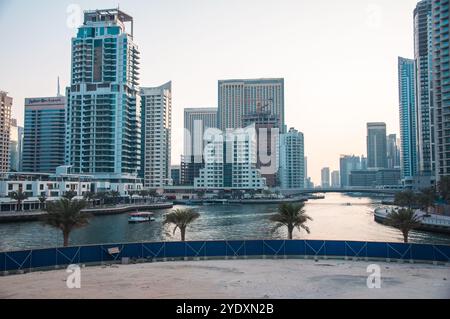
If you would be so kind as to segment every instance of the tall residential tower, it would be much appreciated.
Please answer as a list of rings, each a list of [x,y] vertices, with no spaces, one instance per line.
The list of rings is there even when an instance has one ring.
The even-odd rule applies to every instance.
[[[10,168],[9,166],[10,156],[10,132],[11,116],[11,112],[13,100],[6,92],[0,91],[0,173],[4,172],[8,172]]]
[[[72,55],[71,84],[67,91],[66,136],[66,164],[72,166],[72,172],[95,175],[99,179],[111,180],[132,179],[140,168],[140,106],[137,100],[138,96],[139,64],[139,51],[133,40],[133,18],[125,13],[117,9],[106,9],[84,12],[84,25],[79,27],[77,36],[72,39]]]

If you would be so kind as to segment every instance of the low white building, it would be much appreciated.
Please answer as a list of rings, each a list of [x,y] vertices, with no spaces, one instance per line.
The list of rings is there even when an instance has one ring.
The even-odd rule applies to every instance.
[[[206,138],[206,144],[204,153],[205,163],[205,167],[200,170],[200,176],[194,180],[194,187],[198,189],[240,189],[244,190],[253,189],[266,189],[266,180],[262,176],[260,170],[256,168],[257,158],[257,153],[256,136],[254,128],[233,130],[226,133],[216,130]]]

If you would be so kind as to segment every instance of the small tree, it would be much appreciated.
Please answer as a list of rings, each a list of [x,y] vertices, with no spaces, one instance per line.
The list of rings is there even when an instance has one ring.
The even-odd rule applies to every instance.
[[[89,219],[92,216],[81,211],[86,207],[85,201],[71,200],[62,197],[59,201],[48,203],[46,209],[48,214],[43,217],[43,222],[48,225],[61,230],[63,234],[64,243],[64,247],[69,246],[69,238],[70,234],[74,229],[83,227],[88,225]]]
[[[110,191],[108,194],[109,197],[111,198],[114,205],[117,205],[120,197],[120,192],[116,191]]]
[[[421,210],[428,211],[428,207],[433,207],[436,199],[436,192],[434,188],[429,188],[427,189],[423,189],[417,196],[416,201],[419,206],[420,206]]]
[[[441,177],[439,182],[438,183],[438,188],[439,194],[443,200],[444,199],[446,201],[450,201],[450,176],[444,176],[442,177]]]
[[[180,228],[181,240],[185,242],[186,227],[200,217],[200,214],[191,209],[177,209],[170,213],[165,216],[164,224],[171,224],[175,225],[173,232],[175,235],[176,230]]]
[[[402,207],[406,207],[410,209],[416,204],[417,200],[416,196],[414,192],[410,190],[405,191],[401,192],[395,194],[395,198],[394,201],[395,205]]]
[[[44,209],[45,207],[45,203],[47,199],[47,196],[45,194],[41,194],[38,199],[39,199],[40,205],[40,209]]]
[[[71,200],[77,196],[78,195],[77,192],[76,192],[72,190],[68,190],[70,191],[66,191],[62,197],[66,199]]]
[[[27,194],[22,191],[23,190],[20,190],[10,193],[10,198],[16,201],[17,202],[16,209],[17,211],[22,209],[22,202],[29,198],[28,197]]]
[[[85,200],[90,203],[92,202],[93,206],[95,206],[95,204],[96,194],[93,192],[86,192],[83,197],[84,199]]]
[[[408,243],[409,232],[414,229],[418,228],[421,224],[419,217],[417,217],[412,209],[405,209],[403,208],[398,210],[394,210],[388,214],[386,222],[389,225],[399,229],[402,232],[405,243]]]
[[[269,219],[276,224],[272,231],[274,231],[282,227],[287,227],[288,231],[288,238],[289,240],[293,239],[293,231],[296,227],[299,231],[303,228],[309,235],[310,230],[306,223],[309,220],[313,221],[311,217],[307,215],[304,209],[304,203],[296,204],[285,203],[279,206],[278,213]]]

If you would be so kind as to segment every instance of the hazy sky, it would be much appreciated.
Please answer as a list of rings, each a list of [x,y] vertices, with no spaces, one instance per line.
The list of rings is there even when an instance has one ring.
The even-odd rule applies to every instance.
[[[183,109],[187,107],[215,107],[217,103],[217,83],[218,79],[241,78],[283,77],[285,81],[286,124],[304,132],[308,171],[314,182],[320,183],[320,168],[327,166],[338,170],[340,154],[366,154],[366,122],[383,121],[387,123],[388,133],[398,133],[397,56],[413,57],[413,11],[417,0],[270,0],[122,0],[119,7],[135,19],[135,41],[141,50],[141,86],[158,86],[172,79],[173,83],[173,144],[172,163],[179,164],[182,148]],[[76,4],[84,9],[115,8],[120,1],[0,0],[0,89],[9,92],[14,99],[13,116],[23,123],[23,101],[25,97],[51,96],[56,94],[56,78],[60,75],[62,88],[70,82],[70,40],[77,30],[67,26],[70,15],[67,11],[70,4]]]

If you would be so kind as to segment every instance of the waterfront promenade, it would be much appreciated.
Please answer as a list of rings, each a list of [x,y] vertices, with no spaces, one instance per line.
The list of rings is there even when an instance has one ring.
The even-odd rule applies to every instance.
[[[95,216],[109,215],[120,214],[131,212],[138,210],[150,210],[169,209],[173,207],[173,203],[157,203],[141,204],[133,205],[135,204],[118,205],[106,207],[92,208],[88,208],[82,211],[91,214]],[[0,223],[13,222],[33,221],[40,220],[38,219],[47,213],[44,211],[16,211],[12,212],[0,212]]]
[[[376,262],[381,272],[381,288],[369,289],[367,285],[368,272],[367,267],[374,262],[335,260],[324,260],[317,262],[313,260],[291,259],[263,260],[219,260],[159,263],[89,267],[81,269],[81,289],[68,289],[66,285],[67,275],[65,269],[48,272],[38,272],[12,276],[0,277],[0,298],[16,299],[21,298],[38,299],[42,298],[59,299],[131,298],[144,299],[156,298],[161,299],[192,299],[201,298],[250,299],[254,298],[269,299],[287,298],[302,299],[317,298],[321,299],[330,298],[352,299],[356,298],[373,299],[416,298],[422,299],[431,298],[450,299],[450,272],[448,266],[441,266],[417,264]]]

